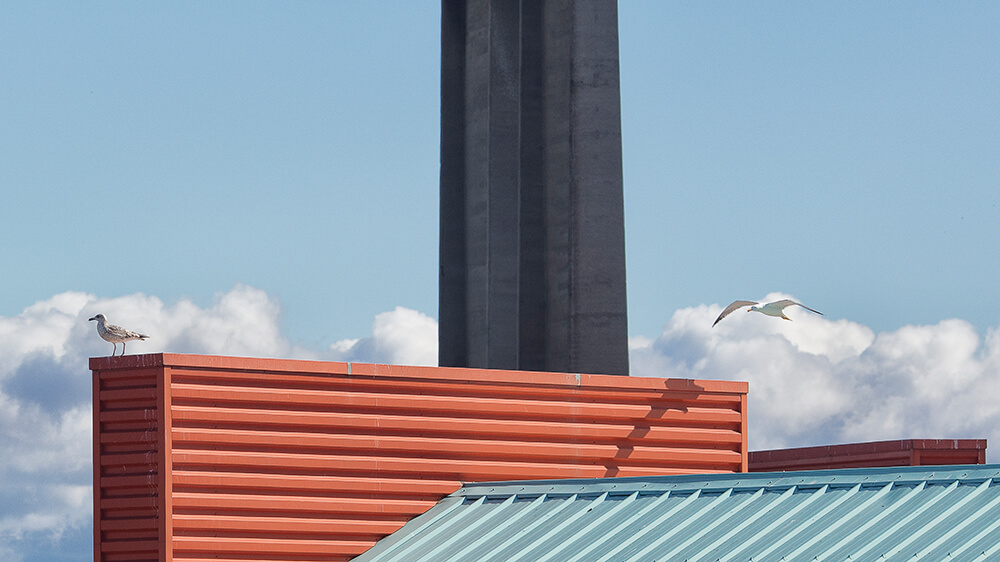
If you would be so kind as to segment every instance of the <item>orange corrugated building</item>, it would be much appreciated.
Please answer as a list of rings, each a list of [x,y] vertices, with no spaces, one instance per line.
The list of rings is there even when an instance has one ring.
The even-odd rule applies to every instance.
[[[466,482],[480,481],[746,471],[747,383],[528,372],[163,354],[90,359],[94,377],[95,562],[155,560],[304,561],[350,560]]]

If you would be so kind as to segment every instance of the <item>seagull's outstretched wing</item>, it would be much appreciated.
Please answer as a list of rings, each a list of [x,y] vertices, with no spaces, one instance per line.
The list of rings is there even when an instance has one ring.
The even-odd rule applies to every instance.
[[[756,301],[736,300],[722,311],[722,312],[712,325],[713,327],[721,321],[721,320],[734,311],[741,308],[758,304]]]
[[[816,310],[810,308],[800,303],[793,301],[789,299],[784,299],[776,302],[770,303],[778,307],[782,310],[788,307],[793,305],[801,307],[812,312],[820,315],[824,315],[824,314]]]

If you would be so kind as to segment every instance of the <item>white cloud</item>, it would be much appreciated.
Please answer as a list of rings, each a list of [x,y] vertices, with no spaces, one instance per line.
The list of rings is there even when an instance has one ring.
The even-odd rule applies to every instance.
[[[65,356],[70,334],[76,326],[80,311],[92,297],[80,292],[67,292],[30,306],[16,317],[0,317],[0,337],[3,353],[0,353],[0,381],[6,372],[13,370],[24,356],[38,352],[60,360]]]
[[[794,308],[787,311],[793,323],[754,314],[736,312],[712,329],[712,323],[723,307],[702,305],[676,311],[658,338],[632,338],[632,375],[749,381],[750,385],[749,407],[751,450],[889,439],[922,438],[986,438],[995,443],[1000,442],[1000,405],[994,399],[1000,389],[1000,337],[994,328],[982,342],[974,328],[963,320],[946,320],[932,326],[907,326],[893,332],[874,334],[868,327],[845,320],[832,320]],[[788,295],[771,294],[765,300],[784,298]]]
[[[437,366],[438,327],[436,320],[422,313],[402,307],[396,307],[393,311],[377,314],[370,337],[336,342],[330,348],[337,360],[384,363],[409,365]]]

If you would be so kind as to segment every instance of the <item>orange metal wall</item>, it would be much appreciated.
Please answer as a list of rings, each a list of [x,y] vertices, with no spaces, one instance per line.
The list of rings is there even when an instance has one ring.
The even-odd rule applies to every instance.
[[[91,359],[95,388],[95,560],[349,560],[466,482],[502,480],[746,471],[746,383],[526,372],[158,354]]]

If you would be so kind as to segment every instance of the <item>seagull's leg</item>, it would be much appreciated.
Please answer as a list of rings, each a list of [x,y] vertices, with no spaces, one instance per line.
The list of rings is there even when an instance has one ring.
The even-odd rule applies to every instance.
[[[122,356],[124,356],[125,352],[125,346],[126,342],[125,341],[121,342],[123,343],[123,349]]]
[[[116,349],[116,344],[115,342],[111,342],[113,343],[113,349],[112,358],[113,356],[114,358],[117,347]]]

